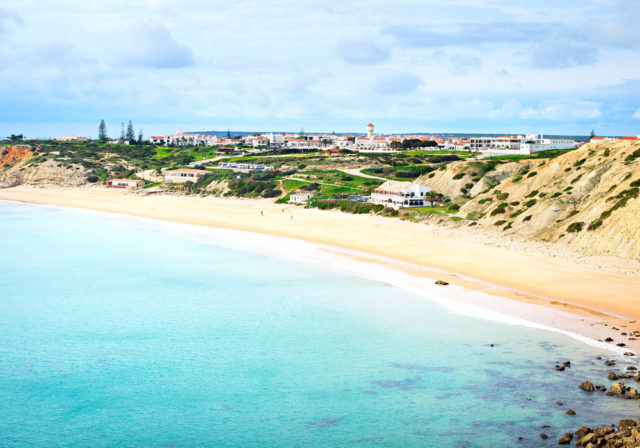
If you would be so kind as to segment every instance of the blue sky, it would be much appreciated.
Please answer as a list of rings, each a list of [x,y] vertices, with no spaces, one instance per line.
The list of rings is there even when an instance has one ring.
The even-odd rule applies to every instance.
[[[636,0],[536,0],[397,0],[391,1],[275,0],[248,1],[182,0],[2,0],[0,14],[0,134],[25,132],[28,136],[96,135],[99,120],[104,118],[112,135],[119,133],[120,122],[131,119],[146,135],[184,130],[290,130],[360,132],[372,120],[378,132],[542,132],[552,134],[588,134],[592,128],[600,135],[640,135],[640,2]]]

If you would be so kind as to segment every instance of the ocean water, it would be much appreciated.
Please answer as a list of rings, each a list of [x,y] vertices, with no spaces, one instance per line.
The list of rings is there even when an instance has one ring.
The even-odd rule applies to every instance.
[[[583,424],[603,424],[637,414],[637,403],[581,392],[576,386],[585,379],[605,378],[606,372],[597,356],[607,354],[560,334],[463,316],[397,287],[304,262],[304,252],[296,260],[253,249],[264,237],[246,235],[247,245],[229,241],[228,233],[208,230],[193,234],[178,226],[104,214],[0,201],[0,447],[460,447],[555,446],[557,438]],[[554,364],[569,359],[573,368],[556,373]],[[541,431],[552,436],[547,442],[539,438]],[[575,409],[578,416],[566,416],[567,408]]]

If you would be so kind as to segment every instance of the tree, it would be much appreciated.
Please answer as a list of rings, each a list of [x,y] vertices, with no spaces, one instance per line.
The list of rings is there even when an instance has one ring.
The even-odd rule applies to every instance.
[[[439,198],[439,195],[435,192],[433,190],[426,193],[425,198],[426,199],[430,201],[432,207],[434,206],[434,202]]]
[[[124,141],[126,137],[125,130],[124,122],[121,122],[121,129],[120,140]]]
[[[104,120],[101,120],[100,124],[99,125],[98,136],[98,140],[102,142],[105,142],[108,138],[106,125]]]
[[[589,137],[589,141],[596,136],[595,131],[592,129]]]
[[[135,131],[132,123],[131,120],[128,123],[126,134],[126,138],[129,142],[130,143],[135,143],[136,140],[135,135]]]
[[[231,134],[229,129],[228,128],[227,135],[227,139],[231,140],[229,139],[231,139]]]
[[[17,134],[19,135],[13,134],[11,134],[7,139],[12,142],[16,142],[23,141],[24,137],[23,134]]]
[[[138,138],[137,142],[138,144],[142,144],[143,140],[143,134],[142,130],[139,130]]]
[[[302,126],[299,133],[299,137],[302,138],[304,138],[305,134],[304,132],[304,128]]]

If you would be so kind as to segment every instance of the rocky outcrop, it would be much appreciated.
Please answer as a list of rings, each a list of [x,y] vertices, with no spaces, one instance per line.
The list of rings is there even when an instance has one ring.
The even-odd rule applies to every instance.
[[[10,168],[0,173],[0,188],[6,188],[23,184],[36,185],[78,186],[87,184],[87,178],[88,170],[80,165],[60,163],[52,160],[49,160],[39,164],[31,164],[26,160],[17,163]]]
[[[606,141],[598,143],[591,143],[553,159],[532,159],[501,164],[496,161],[464,161],[451,163],[444,168],[420,177],[418,181],[453,199],[460,207],[457,216],[466,220],[450,223],[455,226],[468,225],[470,220],[480,227],[503,234],[541,241],[562,243],[587,255],[606,255],[640,259],[640,141]]]
[[[640,444],[640,421],[629,419],[624,419],[619,422],[617,431],[614,427],[609,426],[593,429],[586,427],[581,427],[573,434],[573,438],[577,441],[577,446],[582,447],[624,448],[631,447],[638,447]],[[569,444],[571,441],[571,434],[567,434],[557,442],[560,444]]]
[[[0,146],[0,172],[6,169],[19,162],[31,159],[34,155],[34,149],[29,145],[15,145],[13,146]]]

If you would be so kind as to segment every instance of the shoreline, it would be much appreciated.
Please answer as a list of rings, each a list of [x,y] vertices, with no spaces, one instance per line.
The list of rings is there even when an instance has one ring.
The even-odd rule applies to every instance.
[[[266,200],[231,199],[152,195],[144,196],[99,188],[81,189],[15,187],[0,191],[0,200],[91,210],[160,221],[282,237],[306,244],[325,256],[314,256],[323,266],[335,269],[346,268],[353,275],[358,275],[354,264],[364,270],[360,276],[394,285],[437,301],[430,294],[446,297],[439,303],[461,313],[461,306],[466,307],[469,315],[555,331],[620,355],[625,351],[640,352],[640,342],[621,336],[612,327],[628,332],[638,328],[632,322],[640,319],[640,297],[634,299],[633,291],[640,289],[640,277],[617,272],[604,272],[576,263],[562,266],[566,261],[519,253],[513,253],[484,245],[428,234],[429,226],[380,217],[353,215],[275,204]],[[538,279],[549,276],[564,282],[556,290],[536,284]],[[515,272],[521,275],[523,270],[532,272],[527,283],[519,277],[504,282],[500,272]],[[474,265],[487,260],[493,262],[492,269],[485,267],[473,269]],[[405,232],[395,241],[385,241],[393,232]],[[434,286],[435,279],[450,282],[448,287]],[[443,259],[439,266],[428,262],[439,256]],[[419,249],[430,249],[427,256],[420,256]],[[458,269],[449,269],[456,258],[459,262]],[[621,299],[614,304],[608,300],[612,295]],[[601,342],[608,337],[614,338],[614,343]],[[585,288],[590,291],[584,298],[580,294]],[[626,342],[625,348],[615,346],[620,341]],[[335,256],[343,260],[334,266]],[[406,256],[396,256],[404,250]],[[306,261],[308,253],[301,255]]]

